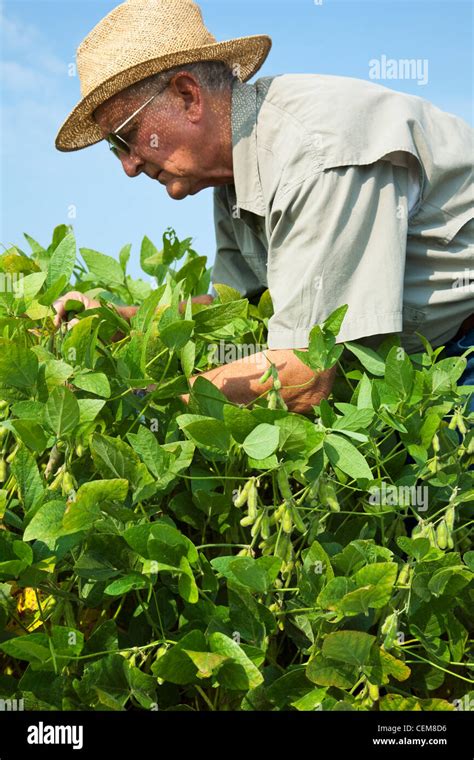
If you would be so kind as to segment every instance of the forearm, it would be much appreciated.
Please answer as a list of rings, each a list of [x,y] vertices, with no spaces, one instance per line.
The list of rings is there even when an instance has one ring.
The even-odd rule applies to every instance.
[[[231,402],[248,405],[272,388],[272,379],[260,384],[259,379],[268,367],[270,361],[276,366],[282,386],[281,394],[290,411],[304,414],[311,412],[312,406],[318,403],[330,393],[335,374],[335,368],[325,372],[316,374],[295,356],[292,349],[267,350],[213,369],[201,375],[213,383]],[[191,378],[189,383],[192,385],[198,375]]]

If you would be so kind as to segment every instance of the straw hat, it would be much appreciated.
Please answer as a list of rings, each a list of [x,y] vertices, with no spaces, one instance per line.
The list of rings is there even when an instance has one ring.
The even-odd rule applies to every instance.
[[[75,151],[94,144],[103,139],[102,133],[92,117],[94,110],[113,95],[142,79],[178,65],[204,60],[226,61],[237,72],[240,80],[245,82],[262,66],[271,47],[271,39],[264,34],[218,42],[205,26],[199,6],[192,0],[128,0],[115,8],[93,28],[77,49],[77,64],[80,80],[82,98],[60,128],[55,141],[56,148],[61,151]]]

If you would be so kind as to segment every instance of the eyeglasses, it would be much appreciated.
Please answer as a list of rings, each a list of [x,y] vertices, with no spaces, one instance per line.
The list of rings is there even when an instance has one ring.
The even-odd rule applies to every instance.
[[[130,156],[131,150],[131,146],[117,133],[122,129],[156,97],[166,89],[169,83],[168,83],[157,93],[156,93],[151,97],[130,116],[114,131],[109,133],[105,138],[109,145],[110,149],[115,156],[120,159],[120,152]]]

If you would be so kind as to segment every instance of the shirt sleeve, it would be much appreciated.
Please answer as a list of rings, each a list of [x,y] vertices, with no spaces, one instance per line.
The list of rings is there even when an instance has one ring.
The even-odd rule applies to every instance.
[[[214,220],[216,240],[216,255],[211,276],[212,286],[216,283],[226,284],[238,290],[243,298],[250,298],[263,291],[261,282],[246,261],[241,251],[235,232],[232,211],[229,205],[224,186],[214,188]],[[216,295],[214,287],[211,294]]]
[[[322,323],[339,305],[348,304],[348,310],[337,339],[338,343],[370,336],[403,331],[403,292],[408,220],[408,170],[384,159],[369,165],[349,165],[322,171],[291,185],[286,185],[276,194],[269,219],[268,286],[273,300],[274,314],[269,321],[268,349],[305,348],[309,346],[309,333],[313,326]]]

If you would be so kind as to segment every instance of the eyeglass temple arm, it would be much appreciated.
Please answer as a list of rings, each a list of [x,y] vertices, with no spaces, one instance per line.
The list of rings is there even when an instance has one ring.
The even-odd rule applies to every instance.
[[[147,105],[157,96],[157,93],[156,93],[148,99],[145,103],[130,116],[115,130],[114,129],[114,134],[116,134],[130,121]]]

